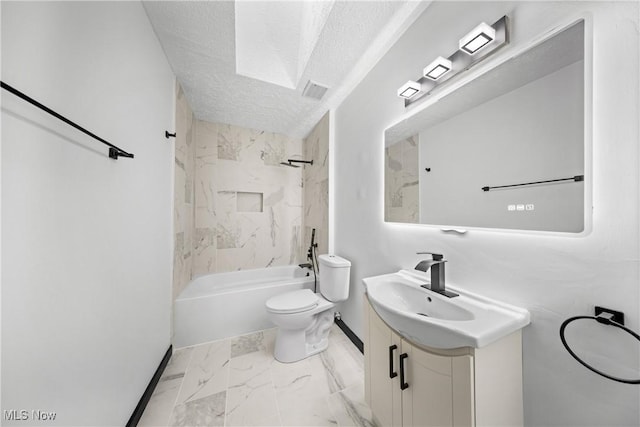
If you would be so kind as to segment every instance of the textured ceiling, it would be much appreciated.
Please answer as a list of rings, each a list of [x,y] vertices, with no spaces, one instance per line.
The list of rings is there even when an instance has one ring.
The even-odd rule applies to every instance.
[[[299,22],[292,22],[290,13],[276,25],[273,16],[265,17],[269,24],[260,26],[263,34],[273,27],[273,34],[264,35],[272,40],[282,40],[283,28],[292,27],[301,39],[294,42],[303,49],[300,54],[307,66],[295,68],[293,83],[290,88],[238,74],[236,68],[236,44],[235,3],[230,1],[193,2],[187,1],[167,2],[143,2],[151,23],[193,110],[198,119],[281,133],[295,137],[305,137],[328,109],[335,107],[369,70],[399,35],[427,6],[428,2],[405,1],[336,1],[330,9],[323,27],[312,36],[317,40],[309,40],[309,33],[301,30]],[[331,88],[321,101],[302,96],[302,91],[308,79]],[[271,62],[264,67],[278,66],[278,62],[256,51],[256,58]],[[283,2],[269,2],[276,12]],[[243,42],[243,59],[247,58],[247,44]],[[242,7],[248,6],[243,0]]]

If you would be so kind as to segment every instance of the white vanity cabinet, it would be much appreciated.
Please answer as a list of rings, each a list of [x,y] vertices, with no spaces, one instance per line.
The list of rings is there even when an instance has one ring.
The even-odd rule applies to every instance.
[[[414,344],[394,332],[376,313],[365,295],[365,396],[379,426],[522,426],[522,386],[521,335],[519,330],[485,347],[478,349],[468,347],[449,350],[423,348]]]

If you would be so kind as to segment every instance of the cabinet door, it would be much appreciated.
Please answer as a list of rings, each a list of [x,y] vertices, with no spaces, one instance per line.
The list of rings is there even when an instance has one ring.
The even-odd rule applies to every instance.
[[[453,426],[452,372],[452,366],[451,357],[438,356],[424,351],[411,345],[407,341],[402,341],[402,352],[407,355],[404,361],[404,376],[409,388],[403,389],[402,397],[403,415],[402,420],[405,427],[412,426],[433,427]]]
[[[369,321],[369,356],[370,406],[377,422],[382,426],[401,426],[402,422],[401,403],[401,398],[399,386],[399,375],[398,356],[401,349],[401,340],[376,314],[370,307],[368,311]]]

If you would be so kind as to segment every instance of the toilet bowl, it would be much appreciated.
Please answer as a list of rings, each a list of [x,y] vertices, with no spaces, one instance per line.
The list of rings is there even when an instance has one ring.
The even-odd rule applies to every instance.
[[[274,351],[275,358],[281,362],[288,363],[297,361],[318,353],[328,348],[328,331],[333,321],[335,303],[328,301],[319,294],[314,294],[309,288],[286,293],[269,299],[266,304],[268,316],[273,323],[278,327]]]
[[[335,255],[319,255],[320,268],[319,283],[320,292],[316,293],[308,289],[297,290],[278,295],[271,298],[265,303],[268,317],[278,328],[275,345],[274,356],[279,362],[290,363],[300,360],[325,350],[328,346],[328,337],[330,328],[333,322],[335,303],[348,299],[350,262]]]

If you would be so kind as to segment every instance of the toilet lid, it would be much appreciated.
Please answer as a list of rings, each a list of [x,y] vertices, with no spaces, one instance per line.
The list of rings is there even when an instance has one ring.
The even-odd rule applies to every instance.
[[[271,298],[266,302],[266,306],[269,311],[276,313],[294,313],[309,310],[317,306],[319,301],[318,296],[308,289],[303,289],[285,293]]]

